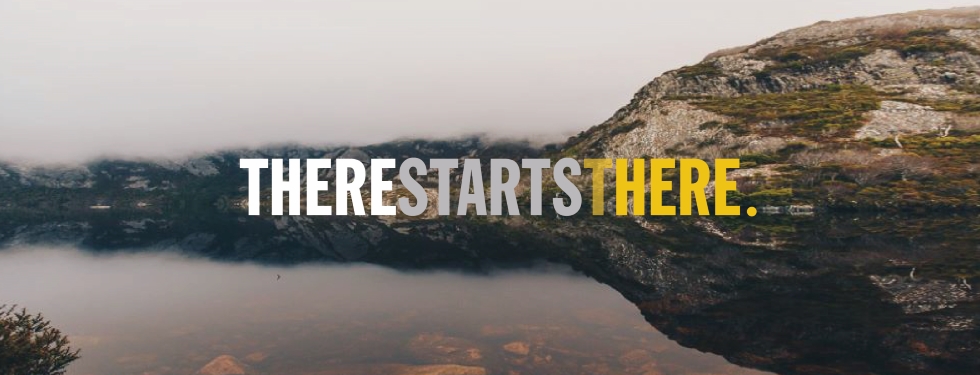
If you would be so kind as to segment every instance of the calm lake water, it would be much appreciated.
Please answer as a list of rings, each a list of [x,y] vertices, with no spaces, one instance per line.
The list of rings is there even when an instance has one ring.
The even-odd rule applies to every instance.
[[[284,268],[247,264],[229,264],[162,254],[123,254],[94,256],[71,248],[14,248],[0,251],[0,303],[15,304],[43,314],[70,336],[73,345],[82,349],[82,358],[71,366],[68,375],[149,374],[194,374],[217,357],[228,355],[222,362],[245,368],[247,374],[631,374],[762,374],[729,364],[721,357],[682,347],[652,328],[642,317],[637,308],[612,289],[562,267],[546,265],[532,270],[495,272],[485,276],[446,272],[404,272],[368,265],[314,265]]]

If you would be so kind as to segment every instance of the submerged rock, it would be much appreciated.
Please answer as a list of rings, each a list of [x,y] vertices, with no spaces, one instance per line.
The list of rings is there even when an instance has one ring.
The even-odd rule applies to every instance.
[[[200,369],[197,373],[199,375],[244,375],[249,374],[246,370],[245,364],[243,364],[234,357],[230,355],[223,355],[216,358]]]
[[[431,363],[451,363],[476,364],[479,360],[483,359],[482,351],[478,348],[476,343],[456,337],[447,336],[437,333],[425,333],[417,336],[409,342],[408,349],[421,361]]]
[[[398,375],[486,375],[487,373],[486,368],[472,366],[450,365],[428,365],[424,366],[410,366],[402,368],[394,374]]]
[[[530,351],[530,347],[528,343],[517,341],[506,344],[503,347],[504,350],[510,353],[522,356],[528,355]]]

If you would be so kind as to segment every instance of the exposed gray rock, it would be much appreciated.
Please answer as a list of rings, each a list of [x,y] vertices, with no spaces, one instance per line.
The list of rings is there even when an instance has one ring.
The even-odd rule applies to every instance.
[[[702,110],[682,101],[671,101],[667,100],[651,104],[650,109],[634,111],[619,120],[628,123],[638,121],[644,124],[629,132],[613,136],[605,151],[605,158],[628,158],[661,157],[666,156],[666,151],[684,142],[696,142],[720,135],[725,130],[716,128],[702,130],[699,126],[710,121],[723,122],[728,121],[726,117]]]
[[[931,107],[896,101],[883,101],[879,110],[871,111],[868,116],[869,120],[866,124],[855,132],[855,139],[872,138],[877,139],[890,138],[896,135],[904,135],[941,132],[949,125],[950,117],[947,113],[934,111]]]

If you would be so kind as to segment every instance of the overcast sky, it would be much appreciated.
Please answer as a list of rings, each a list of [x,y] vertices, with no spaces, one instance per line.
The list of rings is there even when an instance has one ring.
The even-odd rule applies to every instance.
[[[924,9],[972,5],[970,1],[912,0],[862,1],[718,1],[438,0],[306,0],[118,0],[0,0],[0,160],[71,162],[105,156],[173,157],[223,148],[290,142],[313,144],[379,142],[401,137],[448,136],[478,132],[513,136],[569,134],[601,122],[627,102],[638,88],[664,71],[698,62],[704,55],[721,48],[748,44],[783,30],[820,21]]]

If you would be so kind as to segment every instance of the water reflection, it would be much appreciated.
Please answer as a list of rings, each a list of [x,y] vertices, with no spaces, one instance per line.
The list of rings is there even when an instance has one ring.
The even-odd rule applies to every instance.
[[[192,374],[218,358],[206,371],[243,368],[250,374],[619,374],[759,374],[727,363],[723,358],[681,347],[652,328],[639,314],[636,307],[611,288],[560,267],[545,266],[532,270],[497,272],[482,277],[449,272],[406,273],[368,265],[312,265],[284,268],[245,264],[229,264],[164,255],[130,254],[95,256],[64,248],[10,248],[0,253],[0,295],[3,303],[15,303],[43,313],[71,336],[73,344],[82,348],[83,358],[71,367],[69,375],[106,374]]]

